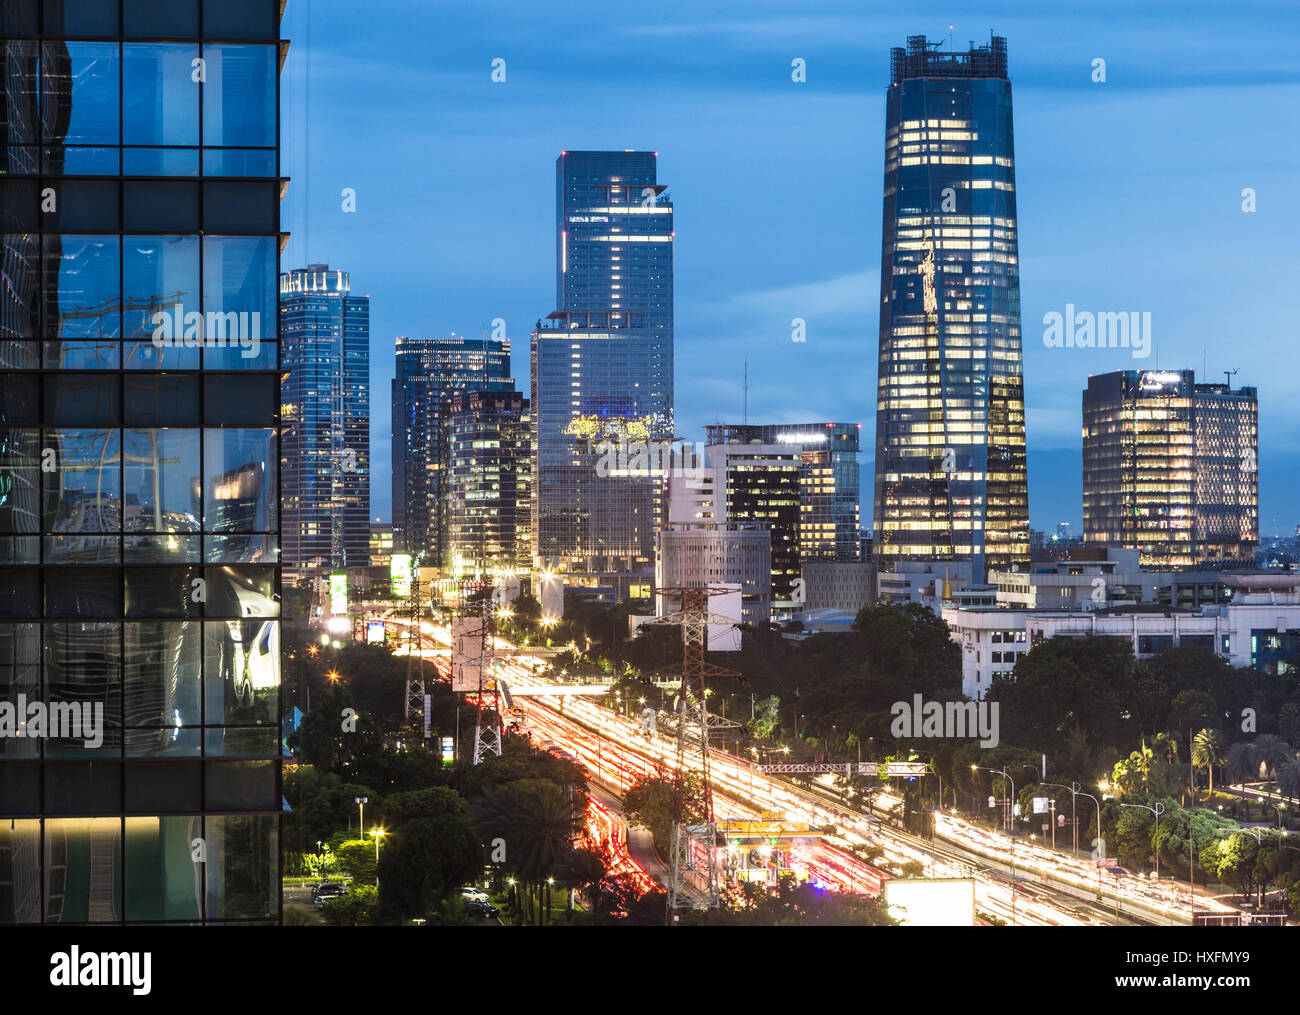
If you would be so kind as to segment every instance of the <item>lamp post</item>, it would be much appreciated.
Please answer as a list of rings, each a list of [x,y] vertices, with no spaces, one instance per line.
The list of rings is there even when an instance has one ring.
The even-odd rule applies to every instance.
[[[1146,805],[1120,803],[1121,807],[1146,809],[1155,815],[1155,830],[1153,836],[1153,850],[1155,861],[1155,868],[1156,880],[1159,880],[1158,824],[1160,814],[1165,812],[1165,808],[1162,802],[1158,801],[1154,807]]]
[[[376,877],[376,888],[379,884],[378,867],[380,839],[388,833],[382,828],[374,828],[371,833],[375,840]]]
[[[364,839],[364,806],[368,801],[368,797],[355,797],[354,799],[359,807],[359,835]]]
[[[1079,783],[1073,782],[1071,786],[1046,782],[1042,782],[1041,785],[1049,786],[1065,789],[1072,793],[1072,824],[1074,829],[1073,840],[1073,853],[1076,859],[1078,855],[1077,798],[1079,794]]]

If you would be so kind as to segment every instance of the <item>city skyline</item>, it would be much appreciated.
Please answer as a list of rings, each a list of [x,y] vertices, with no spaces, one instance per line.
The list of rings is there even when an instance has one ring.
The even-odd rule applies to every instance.
[[[1139,19],[1123,38],[1112,31],[1103,8],[1067,34],[1009,4],[947,31],[948,15],[858,16],[833,5],[817,17],[781,18],[775,5],[761,5],[743,35],[745,45],[705,73],[688,60],[727,28],[672,9],[657,25],[616,17],[594,35],[637,41],[633,64],[610,81],[608,64],[560,67],[471,14],[454,13],[449,26],[464,43],[454,58],[417,64],[398,53],[402,81],[453,100],[466,118],[422,107],[401,147],[437,132],[448,153],[423,180],[400,176],[396,189],[356,166],[354,143],[330,144],[334,122],[365,133],[359,119],[312,120],[312,149],[324,162],[285,202],[293,227],[286,263],[348,259],[357,287],[375,296],[375,384],[384,384],[392,335],[476,334],[496,317],[505,321],[517,355],[550,285],[546,165],[561,149],[654,149],[684,211],[677,222],[677,433],[694,441],[706,424],[742,421],[742,376],[748,359],[750,419],[838,418],[863,422],[863,445],[873,446],[877,202],[863,198],[845,214],[839,197],[878,190],[887,50],[908,34],[952,37],[954,50],[995,30],[1009,39],[1016,101],[1019,217],[1030,255],[1021,267],[1032,526],[1049,530],[1063,519],[1081,525],[1081,454],[1076,394],[1090,374],[1125,368],[1197,369],[1200,378],[1239,368],[1235,383],[1259,386],[1261,411],[1261,532],[1290,531],[1297,508],[1279,479],[1298,430],[1279,377],[1251,376],[1250,359],[1292,356],[1278,345],[1286,229],[1279,216],[1284,165],[1296,142],[1266,128],[1268,100],[1291,92],[1298,76],[1278,60],[1261,64],[1249,29],[1228,19],[1217,25],[1215,50],[1203,54],[1195,41],[1207,30]],[[1136,361],[1128,351],[1045,347],[1043,317],[1068,304],[1099,311],[1151,311],[1155,330],[1149,358]],[[313,24],[313,81],[342,62],[361,72],[379,41],[343,51],[326,20]],[[440,239],[410,264],[386,264],[387,252],[436,220]],[[284,107],[289,162],[304,152],[301,80]],[[325,81],[313,94],[313,110],[370,101],[346,73],[347,89]],[[1228,123],[1232,143],[1207,154],[1188,127],[1202,118]],[[629,105],[649,112],[685,93],[698,115],[679,121],[660,112],[630,120]],[[1116,153],[1143,167],[1158,153],[1180,167],[1177,174],[1112,171]],[[570,21],[536,25],[524,11],[516,31],[552,37]],[[340,212],[340,191],[356,190],[356,215]],[[807,82],[790,81],[794,56],[807,60]],[[792,343],[790,321],[807,320],[807,342]],[[492,83],[490,61],[507,60],[507,80]],[[573,90],[600,85],[577,114]],[[1095,57],[1108,59],[1107,81],[1092,81]],[[812,379],[823,372],[844,382],[818,391]],[[1242,211],[1246,187],[1256,191],[1258,212]],[[382,436],[376,424],[375,467],[384,470]],[[521,101],[531,111],[526,125],[511,117]],[[1198,53],[1194,73],[1179,48]],[[420,33],[427,23],[417,14],[408,30]],[[302,73],[291,52],[285,75]],[[801,200],[776,197],[793,185]],[[1195,82],[1197,103],[1182,101]],[[1134,215],[1142,242],[1130,239]],[[373,515],[388,514],[378,495]]]

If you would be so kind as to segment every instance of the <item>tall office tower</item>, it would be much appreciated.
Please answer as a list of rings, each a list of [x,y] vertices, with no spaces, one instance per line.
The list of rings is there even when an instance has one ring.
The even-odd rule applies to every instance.
[[[1011,88],[1003,37],[964,53],[941,52],[922,35],[891,51],[891,79],[887,98],[874,510],[875,550],[879,561],[972,559],[979,575],[1028,563],[1028,516]]]
[[[1228,384],[1196,384],[1194,371],[1121,371],[1091,377],[1083,396],[1083,502],[1085,543],[1139,550],[1143,568],[1251,567],[1258,539],[1257,392],[1252,386],[1233,391]]]
[[[447,400],[459,390],[511,391],[515,386],[510,374],[510,344],[508,340],[472,339],[454,336],[444,339],[396,338],[396,372],[392,387],[392,504],[394,549],[414,555],[422,566],[445,565],[447,494],[446,474],[448,457],[442,420]]]
[[[799,554],[803,562],[820,561],[855,562],[860,560],[859,446],[859,424],[845,423],[745,425],[715,425],[706,427],[709,445],[736,442],[743,444],[758,443],[790,448],[798,453],[800,464],[800,495]]]
[[[321,571],[369,565],[370,524],[370,455],[369,296],[351,296],[349,275],[320,263],[280,275],[282,398],[282,561],[286,580],[303,578]]]
[[[448,453],[448,554],[444,564],[451,576],[482,576],[504,572],[527,572],[531,564],[531,430],[528,401],[517,391],[465,391],[455,393],[447,402],[444,423]]]
[[[31,717],[33,706],[89,722],[0,741],[0,924],[275,923],[279,918],[280,729],[278,445],[280,395],[276,289],[280,236],[279,94],[280,0],[58,3],[7,0],[0,8],[0,69],[6,105],[0,120],[0,378],[0,702]],[[203,842],[204,862],[193,861],[194,842]]]
[[[531,342],[531,392],[534,455],[533,548],[535,563],[568,572],[570,584],[614,585],[620,598],[646,588],[653,575],[654,534],[662,514],[662,470],[658,455],[637,454],[647,444],[662,448],[673,440],[673,207],[656,173],[655,152],[563,152],[557,160],[556,311],[538,323]],[[611,442],[622,449],[620,461],[611,469],[607,452]]]

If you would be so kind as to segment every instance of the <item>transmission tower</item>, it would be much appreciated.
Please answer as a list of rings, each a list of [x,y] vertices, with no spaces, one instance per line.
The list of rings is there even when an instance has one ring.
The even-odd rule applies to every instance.
[[[425,702],[423,655],[423,635],[421,627],[423,614],[421,599],[421,583],[418,578],[412,577],[409,598],[410,624],[408,631],[408,646],[404,718],[409,721],[414,713],[424,714]],[[418,673],[413,676],[412,650],[419,654]],[[414,650],[411,646],[410,638],[414,638]]]
[[[500,756],[502,752],[502,735],[498,689],[492,670],[495,654],[493,634],[494,629],[495,609],[490,582],[477,579],[464,579],[462,584],[460,616],[465,617],[477,616],[481,622],[476,633],[479,638],[479,651],[473,764],[477,765],[489,754]],[[490,694],[491,702],[485,701]]]
[[[709,753],[709,719],[704,683],[706,677],[741,676],[736,671],[707,662],[704,655],[708,623],[731,625],[734,620],[709,613],[707,604],[711,596],[728,594],[726,588],[694,587],[655,588],[653,593],[681,601],[681,610],[659,618],[652,623],[681,626],[683,651],[680,694],[677,704],[676,766],[673,776],[672,839],[666,914],[670,925],[677,910],[685,908],[716,908],[719,903],[718,871],[714,858],[717,829],[713,808]],[[688,758],[697,750],[704,797],[704,820],[692,822],[687,816]],[[686,889],[689,882],[698,883],[703,897]],[[704,855],[703,870],[697,860],[700,851]]]

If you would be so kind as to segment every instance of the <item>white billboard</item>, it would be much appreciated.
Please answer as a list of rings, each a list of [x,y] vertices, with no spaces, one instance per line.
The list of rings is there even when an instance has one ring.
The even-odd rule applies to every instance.
[[[483,656],[483,620],[480,616],[454,617],[451,623],[452,647],[452,690],[458,692],[477,692],[480,688],[480,674]],[[484,690],[489,690],[485,683]]]
[[[741,633],[740,629],[742,604],[741,585],[737,583],[711,584],[710,589],[726,589],[726,593],[722,595],[712,595],[708,597],[708,610],[710,614],[727,618],[728,623],[708,623],[707,647],[709,651],[737,652],[741,650]]]
[[[975,880],[968,878],[948,879],[892,879],[885,882],[884,891],[890,914],[905,926],[975,926]]]
[[[540,593],[538,597],[541,608],[541,619],[546,623],[557,622],[563,618],[564,612],[564,581],[561,575],[550,572],[545,572],[539,576]]]

